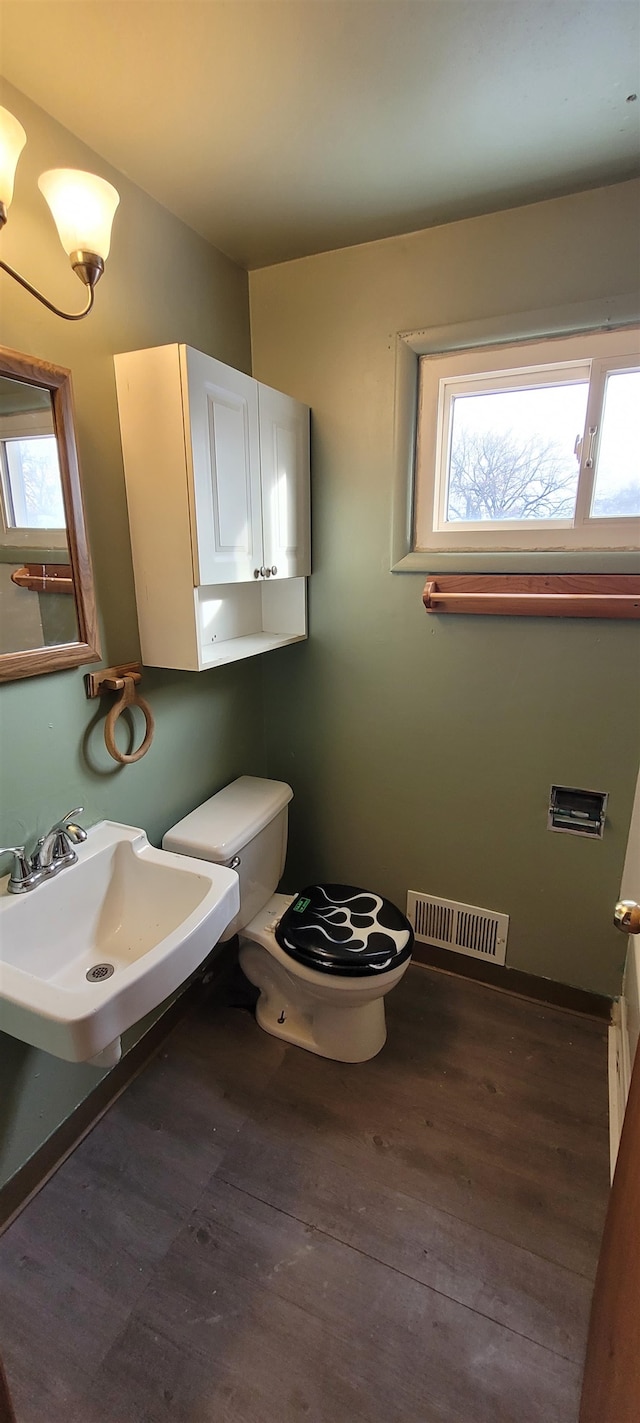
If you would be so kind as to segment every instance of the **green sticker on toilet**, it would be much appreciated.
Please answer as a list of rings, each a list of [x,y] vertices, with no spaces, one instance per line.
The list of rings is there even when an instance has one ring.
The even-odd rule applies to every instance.
[[[308,898],[300,897],[292,907],[294,912],[302,913],[306,910],[310,903],[310,899]]]

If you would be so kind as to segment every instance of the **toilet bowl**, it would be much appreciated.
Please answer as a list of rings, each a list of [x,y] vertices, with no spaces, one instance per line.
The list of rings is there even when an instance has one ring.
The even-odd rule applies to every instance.
[[[163,849],[225,864],[238,872],[240,880],[240,911],[222,936],[224,940],[240,935],[240,964],[247,978],[261,991],[255,1012],[258,1024],[268,1033],[322,1056],[344,1062],[364,1062],[380,1051],[386,1039],[384,997],[401,979],[411,959],[414,931],[396,906],[371,891],[343,884],[311,885],[294,896],[274,893],[285,866],[288,808],[293,793],[287,784],[244,775],[208,800],[165,833]]]

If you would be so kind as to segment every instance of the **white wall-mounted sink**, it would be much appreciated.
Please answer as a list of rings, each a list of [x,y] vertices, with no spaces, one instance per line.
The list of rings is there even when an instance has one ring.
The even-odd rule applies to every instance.
[[[106,821],[89,830],[86,842],[77,847],[78,862],[21,896],[7,893],[8,876],[0,880],[0,1030],[69,1061],[86,1061],[106,1051],[104,1063],[117,1060],[119,1035],[165,999],[194,973],[239,910],[239,880],[235,871],[151,847],[143,830]],[[90,981],[86,975],[96,968],[105,975]]]

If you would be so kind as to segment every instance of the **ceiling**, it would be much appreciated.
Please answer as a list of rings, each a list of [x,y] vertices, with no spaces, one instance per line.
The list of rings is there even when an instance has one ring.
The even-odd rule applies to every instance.
[[[639,103],[627,99],[640,91],[640,7],[631,0],[193,0],[1,0],[2,69],[8,79],[121,171],[242,266],[251,268],[630,177],[639,171]]]

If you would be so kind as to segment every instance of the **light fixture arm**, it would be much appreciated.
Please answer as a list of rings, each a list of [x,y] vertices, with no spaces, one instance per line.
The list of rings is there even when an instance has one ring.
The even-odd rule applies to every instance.
[[[66,320],[73,321],[80,320],[90,312],[94,303],[94,290],[95,284],[89,284],[89,294],[87,304],[79,313],[68,313],[60,309],[50,301],[30,283],[4,261],[0,260],[0,268],[13,278],[51,312]]]
[[[71,261],[74,271],[88,288],[88,302],[79,313],[66,313],[50,301],[36,288],[7,263],[0,259],[0,267],[50,311],[65,320],[74,321],[82,319],[91,311],[94,303],[94,288],[104,269],[104,260],[95,254],[78,250],[71,254]],[[0,231],[5,224],[7,219],[6,205],[0,200]]]

